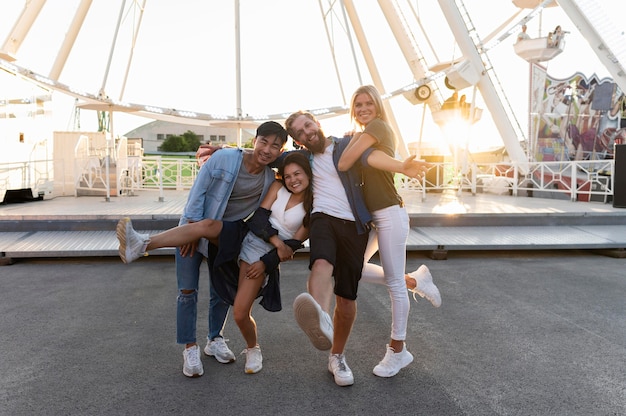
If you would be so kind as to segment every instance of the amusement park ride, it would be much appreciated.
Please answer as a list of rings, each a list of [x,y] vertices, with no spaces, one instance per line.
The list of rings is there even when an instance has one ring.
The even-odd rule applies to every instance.
[[[410,1],[394,0],[379,0],[378,4],[413,76],[414,82],[392,91],[384,89],[377,64],[369,46],[354,0],[332,1],[318,0],[327,32],[332,24],[331,19],[343,19],[351,43],[355,40],[374,85],[384,94],[386,109],[392,114],[391,123],[399,131],[388,99],[401,95],[414,104],[427,106],[434,121],[444,130],[451,120],[462,119],[468,124],[477,123],[484,111],[489,113],[505,148],[507,157],[521,174],[528,173],[531,164],[539,159],[544,161],[561,159],[549,155],[558,147],[546,143],[552,136],[541,133],[543,129],[562,129],[560,141],[574,130],[567,125],[577,123],[556,121],[552,113],[539,109],[547,99],[555,99],[543,88],[550,85],[556,90],[557,80],[550,80],[538,64],[551,60],[562,52],[567,43],[567,32],[514,42],[513,51],[529,63],[530,76],[542,89],[530,104],[529,129],[522,128],[501,84],[489,56],[490,51],[507,40],[514,41],[523,25],[541,16],[542,11],[549,7],[560,7],[575,26],[568,30],[576,30],[582,34],[612,78],[609,87],[599,88],[603,83],[595,82],[595,97],[588,97],[588,119],[602,119],[623,96],[622,92],[626,90],[625,49],[622,35],[605,23],[596,0],[541,0],[512,0],[518,11],[495,31],[484,37],[477,30],[463,0],[437,0],[438,5],[454,38],[459,55],[449,62],[431,62],[428,37],[421,28],[420,22]],[[262,118],[245,115],[241,112],[241,79],[237,80],[237,114],[224,116],[128,102],[110,98],[105,91],[110,62],[106,70],[105,81],[97,94],[81,91],[58,80],[91,6],[92,0],[81,0],[50,72],[46,75],[36,73],[20,64],[20,47],[47,0],[31,0],[26,2],[22,12],[0,49],[0,69],[35,83],[50,91],[58,91],[80,100],[79,108],[97,111],[106,116],[118,112],[141,115],[148,118],[194,125],[231,125],[250,126],[268,119],[283,121],[285,113],[268,114]],[[574,85],[569,80],[563,89],[570,109],[576,104],[576,116],[584,117],[582,97],[577,101],[573,90],[585,85],[587,91],[592,90],[589,79]],[[345,104],[309,110],[322,119],[347,113]],[[569,150],[563,144],[560,158],[588,158],[582,145]],[[400,158],[408,156],[410,152],[400,136],[398,152]],[[595,143],[602,132],[596,125],[591,152],[600,154]],[[604,147],[611,147],[619,127],[619,118],[612,114],[618,125],[613,127],[611,141]],[[464,102],[450,101],[446,97],[453,93],[464,98]],[[478,93],[486,109],[477,106]],[[580,137],[587,130],[576,124]],[[238,18],[239,0],[235,0],[236,18]],[[142,17],[147,0],[139,8]],[[236,44],[236,57],[240,54],[240,44]],[[132,60],[129,55],[126,77]],[[136,34],[141,23],[141,17],[137,21]],[[334,46],[329,35],[331,51]]]

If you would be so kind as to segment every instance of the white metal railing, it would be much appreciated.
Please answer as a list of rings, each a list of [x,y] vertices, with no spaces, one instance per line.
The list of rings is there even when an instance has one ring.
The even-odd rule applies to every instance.
[[[75,158],[74,163],[75,181],[74,185],[75,189],[75,196],[79,196],[81,191],[90,191],[96,189],[105,192],[111,188],[115,184],[110,184],[109,179],[111,175],[106,175],[106,160],[95,155],[92,156],[80,157]]]
[[[0,202],[3,200],[7,190],[12,189],[27,189],[29,188],[33,190],[34,195],[44,195],[52,192],[52,174],[53,160],[31,160],[33,161],[18,162],[0,163]]]
[[[571,201],[589,201],[593,198],[607,201],[608,197],[613,195],[614,160],[594,160],[590,161],[538,162],[527,163],[528,171],[523,175],[517,164],[508,162],[471,164],[464,171],[457,169],[453,163],[432,163],[426,175],[420,180],[409,178],[403,175],[396,175],[396,185],[400,190],[419,193],[424,200],[428,191],[456,190],[477,193],[486,193],[509,194],[513,196],[537,195],[550,193],[566,195]],[[140,190],[159,190],[161,200],[165,189],[186,190],[191,188],[199,169],[195,160],[171,159],[158,156],[129,158],[128,164],[117,172],[118,178],[119,194],[128,195]],[[0,202],[8,189],[29,188],[33,189],[34,194],[52,192],[52,159],[39,161],[3,163],[0,166]],[[93,184],[98,181],[105,181],[101,160],[93,161],[83,166],[81,176],[85,181]],[[80,165],[85,162],[76,160],[76,164]]]
[[[120,159],[118,164],[110,164],[111,172],[108,182],[104,164],[105,160],[97,156],[92,156],[85,158],[79,158],[75,159],[76,188],[83,190],[106,190],[108,186],[116,191],[121,195],[131,195],[140,190],[157,190],[161,191],[169,189],[182,190],[189,189],[197,176],[198,166],[196,160],[166,158],[159,156],[141,157],[130,156],[125,159]]]
[[[475,193],[493,193],[502,194],[507,193],[513,196],[526,195],[537,195],[550,193],[567,195],[571,201],[590,201],[594,195],[607,202],[608,197],[613,195],[614,160],[601,160],[554,162],[536,162],[524,163],[528,170],[526,174],[522,174],[518,164],[510,162],[471,164],[465,172],[455,168],[453,163],[433,163],[422,180],[408,178],[397,174],[396,183],[401,190],[420,192],[424,200],[427,191],[457,190]]]
[[[198,166],[196,160],[172,159],[164,158],[160,156],[155,156],[151,157],[142,157],[142,189],[173,189],[180,190],[189,189],[197,176]]]

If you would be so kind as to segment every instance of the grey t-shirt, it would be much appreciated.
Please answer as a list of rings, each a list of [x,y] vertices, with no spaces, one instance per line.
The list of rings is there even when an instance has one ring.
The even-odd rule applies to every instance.
[[[250,174],[245,167],[245,163],[241,163],[238,176],[226,207],[223,218],[224,221],[235,221],[245,218],[259,207],[260,197],[263,191],[264,183],[264,172],[257,174]]]

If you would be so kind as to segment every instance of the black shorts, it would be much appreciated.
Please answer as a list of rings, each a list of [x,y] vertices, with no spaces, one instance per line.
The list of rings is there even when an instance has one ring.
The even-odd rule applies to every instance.
[[[356,300],[358,285],[361,276],[364,260],[364,255],[368,240],[368,233],[358,234],[355,222],[341,219],[322,213],[312,213],[309,238],[310,244],[310,268],[317,259],[324,259],[333,265],[335,282],[334,293],[346,299]]]

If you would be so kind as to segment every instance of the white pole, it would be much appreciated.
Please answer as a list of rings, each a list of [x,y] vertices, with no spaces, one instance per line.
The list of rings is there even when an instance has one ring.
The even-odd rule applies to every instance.
[[[235,55],[236,63],[236,101],[237,107],[236,112],[238,120],[242,120],[243,116],[241,98],[241,61],[240,38],[240,4],[239,0],[235,0],[235,47],[236,51]],[[242,129],[240,124],[237,128],[237,146],[242,147]]]

